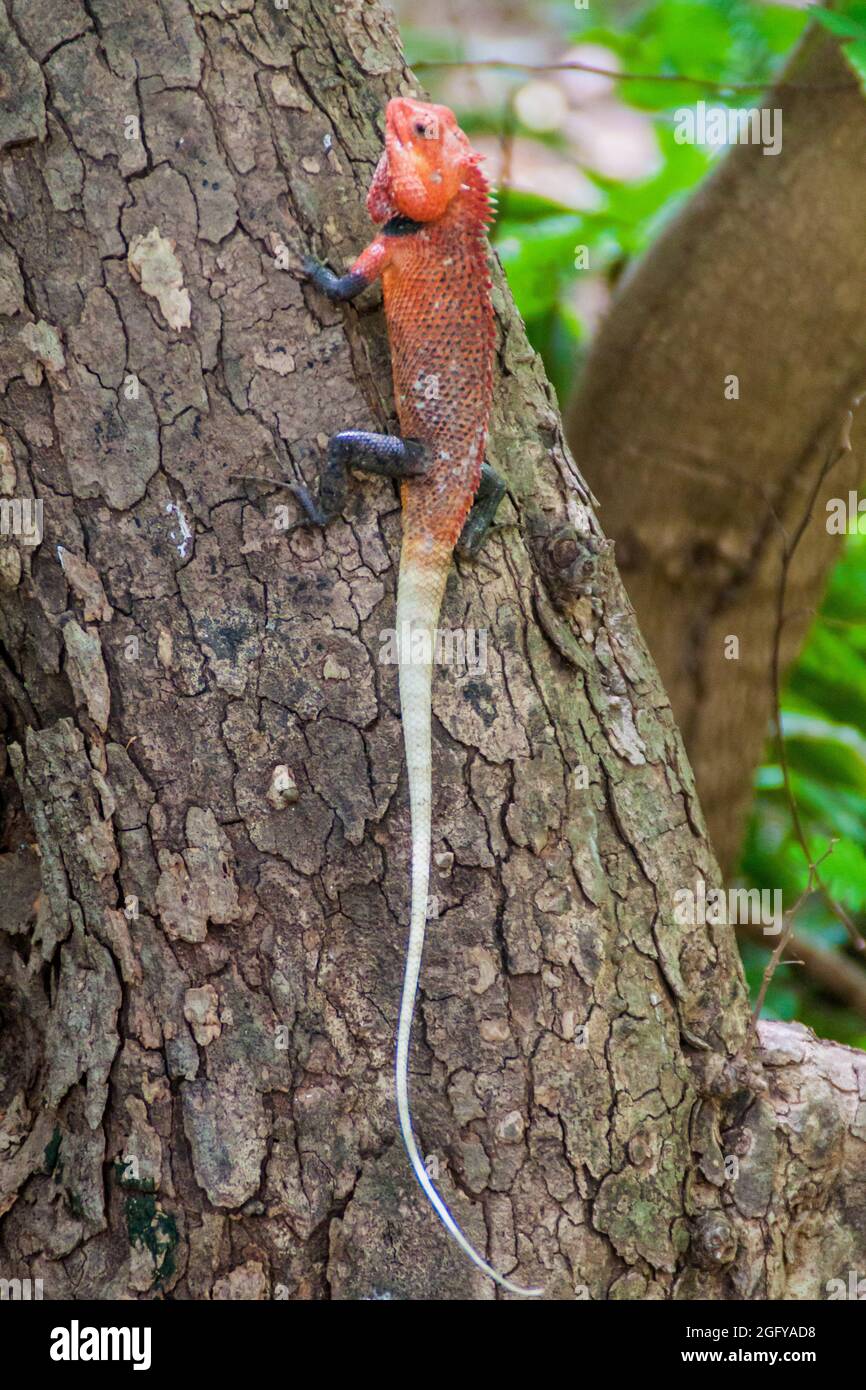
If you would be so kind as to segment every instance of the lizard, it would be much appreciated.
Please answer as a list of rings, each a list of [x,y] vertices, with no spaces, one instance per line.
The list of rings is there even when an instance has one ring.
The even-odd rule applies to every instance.
[[[331,437],[315,497],[303,483],[289,484],[304,513],[298,524],[324,526],[341,511],[346,498],[348,469],[355,468],[400,479],[402,526],[396,621],[400,703],[409,788],[411,827],[411,911],[396,1041],[395,1086],[399,1126],[414,1175],[443,1225],[472,1262],[507,1292],[528,1296],[540,1296],[542,1289],[520,1287],[495,1270],[469,1242],[434,1185],[419,1152],[412,1123],[408,1087],[409,1047],[425,936],[431,852],[431,682],[435,631],[453,552],[476,556],[506,489],[504,483],[484,459],[493,392],[494,318],[485,237],[492,215],[489,185],[476,154],[449,107],[398,96],[386,105],[384,148],[367,195],[367,211],[379,230],[345,275],[338,275],[312,256],[303,257],[303,274],[333,302],[348,302],[381,277],[400,436],[347,430]]]

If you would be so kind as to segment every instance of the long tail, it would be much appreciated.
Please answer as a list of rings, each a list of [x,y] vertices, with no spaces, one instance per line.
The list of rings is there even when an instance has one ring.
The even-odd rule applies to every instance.
[[[471,1261],[500,1286],[517,1295],[540,1296],[543,1289],[519,1287],[491,1268],[465,1237],[430,1179],[418,1150],[412,1126],[408,1092],[408,1064],[410,1037],[424,942],[430,868],[432,775],[431,760],[431,683],[434,636],[451,556],[443,555],[422,564],[404,548],[398,583],[397,618],[401,712],[408,773],[411,814],[411,922],[400,1008],[396,1055],[396,1096],[400,1128],[414,1174],[444,1226]]]

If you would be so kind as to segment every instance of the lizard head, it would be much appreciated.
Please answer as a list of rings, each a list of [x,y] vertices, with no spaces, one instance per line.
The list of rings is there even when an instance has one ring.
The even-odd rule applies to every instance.
[[[479,158],[473,151],[465,134],[460,130],[453,112],[448,107],[407,98],[393,98],[388,104],[386,111],[385,151],[368,195],[368,208],[373,219],[379,222],[395,211],[418,222],[433,221],[442,215],[460,190]]]

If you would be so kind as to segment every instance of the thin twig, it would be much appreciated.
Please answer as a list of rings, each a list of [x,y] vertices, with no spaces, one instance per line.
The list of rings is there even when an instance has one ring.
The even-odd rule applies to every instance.
[[[281,479],[273,476],[247,473],[234,473],[229,475],[231,480],[246,481],[256,482],[265,485],[273,485],[285,489],[291,489],[293,483],[289,480]]]
[[[806,887],[794,905],[785,915],[785,926],[778,943],[771,955],[764,970],[761,985],[751,1017],[750,1025],[744,1045],[744,1050],[748,1050],[755,1035],[769,985],[779,964],[783,953],[790,940],[798,911],[812,891],[814,885],[818,880],[817,868],[832,852],[835,844],[831,844],[825,852],[814,862],[810,862]],[[784,964],[801,965],[803,961],[789,961]]]
[[[826,477],[851,448],[850,435],[854,409],[861,403],[862,397],[856,397],[847,413],[839,443],[828,455],[814,482],[806,510],[794,535],[789,538],[779,517],[773,509],[771,513],[782,531],[783,547],[772,649],[772,681],[777,742],[785,792],[796,837],[809,867],[809,883],[815,882],[829,908],[846,927],[853,946],[858,951],[866,950],[866,942],[847,912],[833,897],[819,874],[810,849],[791,783],[790,769],[782,723],[781,692],[781,648],[782,632],[785,622],[785,598],[790,567],[794,554],[811,519],[814,507]]]
[[[748,1031],[743,1050],[748,1051],[756,1035],[757,1027],[764,1004],[768,988],[791,936],[797,911],[812,889],[813,884],[814,866],[810,866],[809,876],[806,889],[793,907],[784,917],[785,925],[778,942],[765,967],[760,988],[752,1014]],[[792,964],[796,962],[785,962]]]
[[[785,958],[780,964],[801,964],[813,984],[857,1012],[862,1018],[866,1019],[866,972],[861,964],[841,952],[816,945],[811,939],[797,932],[796,923],[787,944],[793,958]],[[738,933],[766,951],[770,950],[770,943],[759,923],[738,923]]]
[[[577,71],[607,77],[615,81],[650,82],[693,85],[720,92],[732,91],[751,92],[761,91],[771,85],[774,89],[820,93],[852,90],[857,88],[856,79],[846,83],[815,84],[792,82],[782,79],[774,82],[772,75],[750,82],[725,81],[684,74],[644,73],[629,71],[618,71],[579,61],[540,63],[530,63],[501,59],[471,60],[428,60],[417,60],[412,65],[413,71],[460,68],[536,72]]]

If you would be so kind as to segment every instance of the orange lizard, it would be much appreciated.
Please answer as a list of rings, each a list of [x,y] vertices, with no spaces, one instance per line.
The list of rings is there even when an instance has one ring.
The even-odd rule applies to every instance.
[[[543,1290],[518,1287],[492,1268],[464,1236],[427,1173],[414,1137],[408,1095],[409,1044],[425,933],[431,845],[431,678],[435,631],[453,551],[476,554],[506,489],[483,458],[491,408],[494,326],[485,237],[491,214],[488,184],[468,140],[450,108],[397,97],[387,106],[385,146],[367,197],[368,214],[381,229],[345,275],[338,276],[312,258],[305,258],[304,271],[318,289],[336,302],[351,299],[381,275],[401,437],[348,430],[332,437],[315,500],[302,485],[291,485],[309,524],[325,525],[344,505],[349,467],[400,478],[403,526],[397,601],[397,644],[402,720],[408,772],[412,832],[411,919],[396,1046],[396,1099],[401,1132],[416,1178],[445,1227],[469,1258],[499,1285],[513,1293],[535,1296]]]

